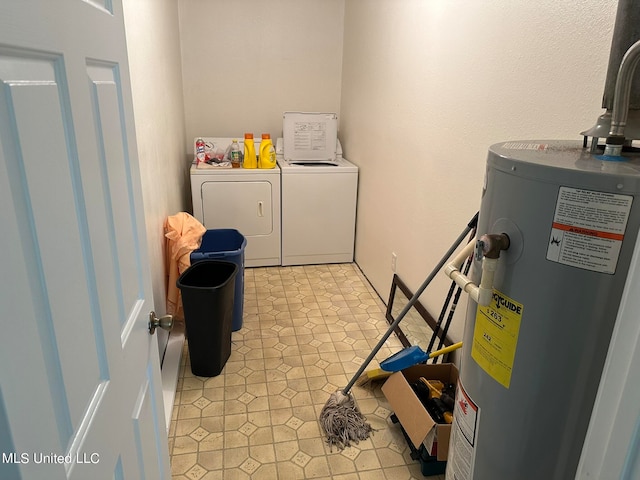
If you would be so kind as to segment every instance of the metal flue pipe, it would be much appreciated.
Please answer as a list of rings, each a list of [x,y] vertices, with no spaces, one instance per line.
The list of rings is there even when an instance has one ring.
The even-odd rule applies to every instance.
[[[640,58],[640,41],[636,41],[625,54],[620,65],[615,88],[610,132],[606,142],[605,155],[609,155],[620,156],[625,139],[624,135],[631,97],[631,87],[634,74]]]
[[[616,19],[610,49],[606,79],[602,99],[602,106],[606,111],[597,118],[595,125],[580,133],[584,138],[583,146],[586,148],[590,137],[591,139],[591,152],[596,153],[598,146],[598,140],[607,138],[612,128],[612,113],[615,99],[620,96],[615,93],[619,72],[623,58],[631,46],[640,39],[640,0],[618,0]],[[624,109],[627,113],[624,144],[629,145],[632,140],[640,140],[640,78],[635,78],[630,84],[630,96],[628,106]]]
[[[618,74],[622,60],[626,53],[633,44],[640,39],[640,0],[619,0],[617,9],[614,29],[610,49],[607,73],[602,100],[602,107],[610,112],[614,109],[614,100],[617,96],[615,92]],[[640,109],[640,78],[632,83],[631,92],[630,108],[635,110]]]

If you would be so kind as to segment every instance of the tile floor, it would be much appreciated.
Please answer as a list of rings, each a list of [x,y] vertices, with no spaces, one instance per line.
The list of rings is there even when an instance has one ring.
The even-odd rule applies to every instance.
[[[423,479],[418,462],[411,459],[409,449],[399,427],[391,423],[389,405],[379,389],[354,387],[352,391],[361,409],[376,431],[371,438],[343,451],[332,450],[325,444],[317,418],[331,392],[345,386],[388,327],[384,317],[385,306],[354,263],[316,266],[255,268],[245,269],[244,320],[243,328],[232,335],[232,354],[220,376],[210,378],[196,377],[191,374],[186,344],[184,352],[169,435],[173,480],[269,480],[273,479],[398,480]],[[384,359],[402,347],[393,334],[376,357],[377,362]],[[432,480],[443,480],[445,476],[432,476]]]

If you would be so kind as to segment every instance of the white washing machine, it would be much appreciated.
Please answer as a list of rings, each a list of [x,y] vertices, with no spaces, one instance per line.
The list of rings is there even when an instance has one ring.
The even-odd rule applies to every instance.
[[[200,221],[207,229],[232,228],[236,229],[244,235],[247,241],[245,249],[245,267],[281,265],[281,220],[280,197],[281,184],[280,168],[268,169],[220,168],[198,168],[193,164],[190,171],[194,217]],[[232,142],[231,138],[204,137],[204,142],[225,151]],[[240,139],[241,149],[243,150],[241,137]]]
[[[355,226],[356,214],[358,171],[357,166],[343,158],[340,145],[336,138],[335,157],[328,159],[302,160],[288,157],[285,153],[285,141],[279,138],[276,144],[277,159],[281,170],[282,212],[282,265],[297,265],[353,262],[354,256]]]

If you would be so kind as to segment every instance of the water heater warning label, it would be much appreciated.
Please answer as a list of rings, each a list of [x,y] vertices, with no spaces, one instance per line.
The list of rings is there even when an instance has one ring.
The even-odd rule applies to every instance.
[[[614,274],[616,267],[633,199],[633,196],[563,187],[560,186],[546,258],[551,261],[601,273]]]
[[[453,421],[449,446],[448,461],[446,475],[446,480],[469,480],[473,478],[473,474],[475,459],[478,426],[478,422],[480,415],[480,408],[470,397],[467,393],[462,383],[459,378],[453,414]]]

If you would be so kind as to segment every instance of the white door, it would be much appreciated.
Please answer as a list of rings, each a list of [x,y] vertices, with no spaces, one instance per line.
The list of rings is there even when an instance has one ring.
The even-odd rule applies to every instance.
[[[0,479],[168,479],[170,475],[156,339],[146,329],[152,303],[122,12],[120,0],[1,0],[0,5],[0,243],[3,251],[0,280],[1,326],[0,353]]]

